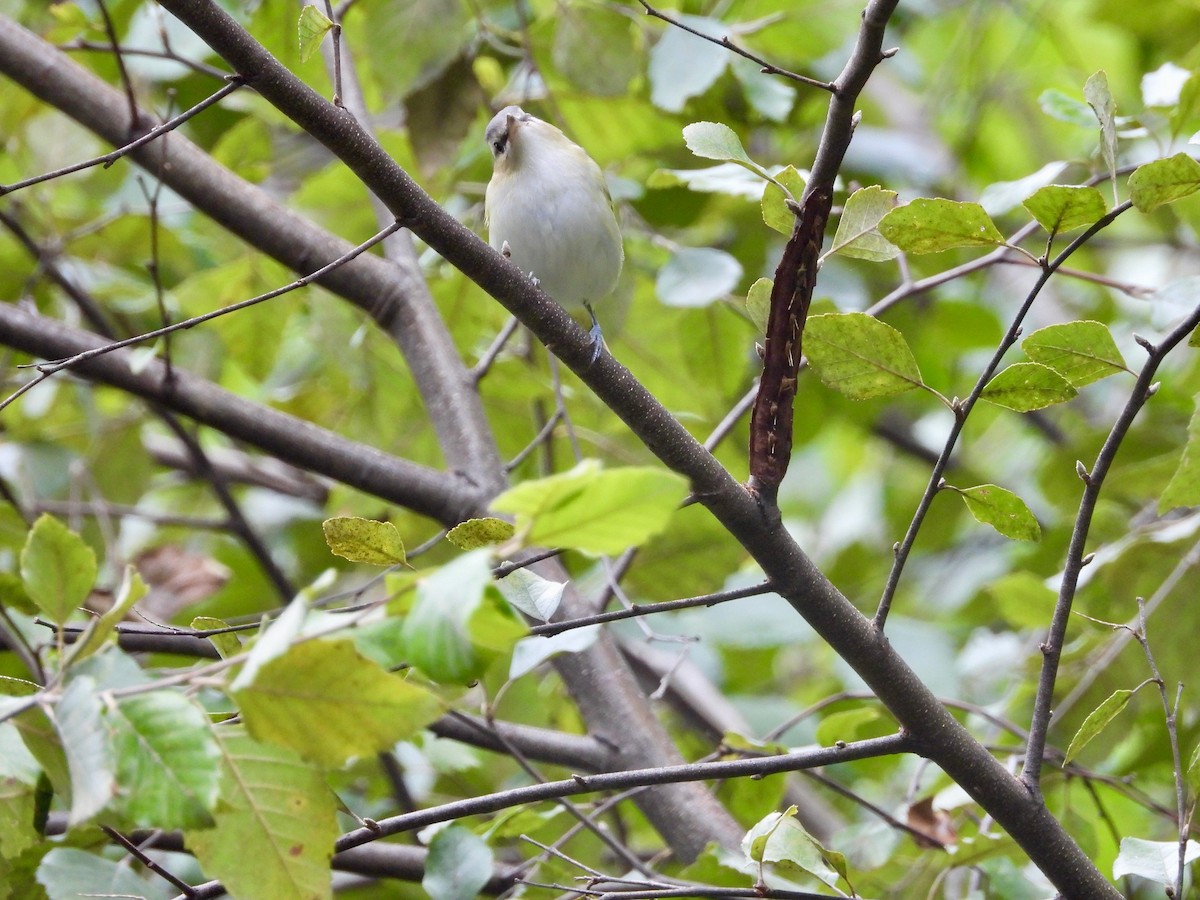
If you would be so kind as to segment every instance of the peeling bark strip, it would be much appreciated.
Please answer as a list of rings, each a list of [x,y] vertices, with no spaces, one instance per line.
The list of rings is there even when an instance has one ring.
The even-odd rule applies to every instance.
[[[825,188],[816,188],[804,198],[797,222],[775,274],[765,341],[763,373],[751,417],[748,488],[762,499],[773,504],[790,460],[792,443],[793,401],[796,389],[803,330],[815,286],[818,260],[831,205],[831,193]]]

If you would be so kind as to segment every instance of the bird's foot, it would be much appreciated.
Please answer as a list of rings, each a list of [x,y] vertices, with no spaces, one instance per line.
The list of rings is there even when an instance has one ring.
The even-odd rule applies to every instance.
[[[584,305],[591,319],[591,325],[589,332],[592,348],[592,354],[589,362],[589,366],[594,365],[599,358],[604,348],[604,343],[602,331],[596,316],[590,304],[585,302]]]

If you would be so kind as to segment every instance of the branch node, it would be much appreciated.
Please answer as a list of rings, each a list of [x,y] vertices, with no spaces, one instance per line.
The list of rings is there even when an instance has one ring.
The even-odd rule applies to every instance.
[[[1153,343],[1141,335],[1136,332],[1132,335],[1136,343],[1144,349],[1148,353],[1152,354],[1156,351]]]
[[[1147,389],[1145,395],[1147,399],[1155,395],[1158,391],[1161,385],[1161,382],[1153,382]]]
[[[892,48],[887,48],[881,51],[880,56],[880,61],[890,59],[897,55],[900,49],[899,47],[890,47]]]
[[[1078,460],[1076,462],[1075,470],[1078,477],[1086,484],[1090,484],[1091,482],[1090,474],[1082,461]]]
[[[1095,552],[1086,554],[1080,561],[1081,568],[1089,565],[1093,562],[1095,557]]]

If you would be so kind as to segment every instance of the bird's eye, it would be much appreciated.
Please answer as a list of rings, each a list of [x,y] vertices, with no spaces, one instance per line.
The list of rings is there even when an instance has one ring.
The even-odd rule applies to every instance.
[[[492,143],[492,148],[495,155],[501,155],[506,148],[506,140],[502,139],[498,139]]]

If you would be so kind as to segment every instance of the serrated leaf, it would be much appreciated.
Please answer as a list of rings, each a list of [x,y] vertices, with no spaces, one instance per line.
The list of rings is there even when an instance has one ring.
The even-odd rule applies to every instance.
[[[42,612],[56,624],[64,624],[75,609],[82,605],[93,586],[97,572],[95,553],[84,541],[51,515],[43,514],[32,526],[20,556],[20,568],[26,591]]]
[[[1159,513],[1163,514],[1176,507],[1200,505],[1200,400],[1189,421],[1186,441],[1178,464],[1158,502]]]
[[[322,526],[327,545],[334,554],[351,561],[383,566],[390,566],[405,563],[406,559],[403,542],[396,527],[391,523],[356,517],[338,517],[325,520]]]
[[[955,489],[962,497],[968,509],[977,521],[989,525],[1002,535],[1014,540],[1033,541],[1039,540],[1041,535],[1040,527],[1035,517],[1024,502],[1016,494],[992,484],[986,484],[964,489]]]
[[[513,571],[496,582],[498,589],[507,601],[523,613],[544,622],[549,621],[559,606],[566,584],[547,580],[523,567]]]
[[[1049,367],[1038,363],[1014,363],[995,376],[984,389],[981,398],[997,405],[1020,412],[1027,412],[1043,408],[1072,399],[1077,395],[1077,390],[1061,375]]]
[[[764,223],[781,234],[790,236],[796,224],[796,216],[788,204],[788,200],[797,201],[802,197],[805,188],[808,172],[802,173],[792,166],[788,166],[774,176],[776,183],[767,182],[762,189],[761,208]]]
[[[751,165],[755,165],[746,153],[738,136],[730,127],[721,123],[709,122],[696,122],[683,127],[683,135],[687,148],[698,157],[723,161],[729,161]]]
[[[139,827],[178,828],[202,827],[212,824],[211,813],[217,798],[220,754],[206,714],[180,693],[161,690],[126,698],[109,711],[108,718],[114,728],[114,750],[118,761],[117,782],[121,789],[118,806],[133,823]]]
[[[1108,209],[1103,196],[1095,187],[1077,186],[1049,185],[1039,189],[1023,201],[1022,205],[1048,233],[1057,234],[1093,224],[1105,215]]]
[[[492,502],[492,509],[513,514],[529,526],[528,539],[535,544],[576,549],[593,554],[614,554],[644,542],[665,529],[673,513],[687,495],[688,482],[677,474],[653,467],[632,467],[602,470],[596,460],[585,460],[568,472],[520,484],[503,493]]]
[[[314,5],[305,5],[301,12],[298,23],[299,55],[301,62],[307,62],[318,49],[324,37],[332,28],[334,23],[319,9]]]
[[[869,315],[856,313],[816,315],[808,319],[803,340],[803,349],[814,371],[823,383],[850,398],[857,400],[898,395],[923,384],[917,363],[904,337],[895,329]]]
[[[830,253],[839,253],[844,256],[878,262],[889,260],[897,256],[900,250],[881,235],[878,230],[879,222],[896,206],[898,193],[875,186],[870,186],[854,192],[846,201]]]
[[[1032,361],[1051,367],[1077,389],[1116,373],[1126,371],[1125,362],[1108,328],[1099,322],[1085,320],[1058,324],[1039,329],[1022,342],[1022,348]]]
[[[493,856],[491,850],[482,839],[466,828],[456,825],[439,830],[430,843],[421,885],[431,900],[473,900],[492,876],[493,868]]]
[[[1113,867],[1114,880],[1129,875],[1135,875],[1165,885],[1174,885],[1179,865],[1179,845],[1177,841],[1156,842],[1131,837],[1121,838],[1120,850]],[[1184,865],[1188,865],[1200,857],[1200,843],[1189,839],[1185,848]]]
[[[979,204],[938,198],[919,198],[887,213],[879,223],[878,230],[883,237],[903,251],[916,254],[934,253],[956,248],[1002,245],[1004,240],[991,219]]]
[[[656,294],[665,305],[679,307],[701,307],[706,306],[728,295],[737,285],[742,276],[742,268],[736,259],[726,252],[711,248],[685,248],[678,249],[660,269],[656,279]]]
[[[773,280],[766,278],[759,278],[751,287],[747,295],[746,306],[747,313],[756,326],[760,334],[765,334],[770,311],[771,294],[773,289]]]
[[[1180,153],[1168,158],[1156,160],[1138,167],[1130,176],[1128,185],[1132,202],[1139,211],[1147,212],[1190,195],[1200,189],[1200,163],[1185,153]]]
[[[1064,757],[1064,766],[1073,761],[1089,742],[1101,733],[1104,729],[1127,705],[1133,694],[1132,690],[1118,689],[1088,715],[1072,739]]]
[[[261,667],[251,683],[232,694],[254,739],[286,747],[323,766],[340,766],[351,758],[371,755],[412,736],[440,713],[440,702],[425,689],[389,673],[360,654],[349,640],[310,640],[294,646]]]
[[[235,726],[217,730],[222,756],[220,794],[213,828],[187,830],[186,842],[209,876],[220,879],[232,897],[305,898],[309,900],[329,900],[332,896],[330,862],[338,832],[335,799],[321,771],[285,748],[252,740],[241,727]]]
[[[50,715],[65,754],[70,778],[71,804],[69,823],[74,825],[89,819],[105,807],[113,797],[115,786],[113,748],[109,731],[102,721],[102,707],[94,679],[88,676],[80,676],[71,681]]]
[[[1101,135],[1100,145],[1101,153],[1111,180],[1115,185],[1116,175],[1116,108],[1104,70],[1099,70],[1088,79],[1084,87],[1084,98],[1092,109],[1099,123]]]
[[[472,518],[447,531],[446,538],[459,549],[468,551],[501,544],[511,539],[516,534],[516,529],[510,522],[494,517]]]

